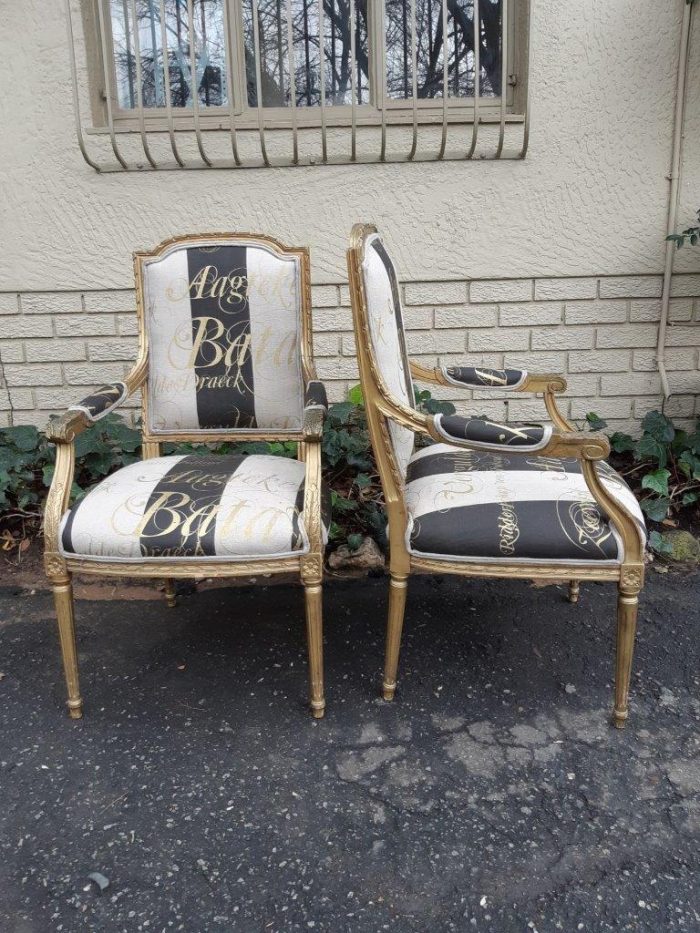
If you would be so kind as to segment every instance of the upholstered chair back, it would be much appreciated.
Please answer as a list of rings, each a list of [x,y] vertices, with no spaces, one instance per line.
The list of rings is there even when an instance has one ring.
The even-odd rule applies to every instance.
[[[302,365],[302,267],[300,254],[285,253],[271,243],[255,238],[223,238],[219,241],[206,238],[175,242],[156,256],[141,258],[141,296],[148,349],[148,378],[145,405],[147,431],[152,435],[179,432],[255,430],[283,432],[301,430],[304,399],[304,375]]]
[[[366,239],[362,262],[362,273],[370,341],[379,377],[391,395],[407,406],[414,407],[414,396],[407,353],[399,286],[394,266],[379,235],[373,234]],[[414,447],[414,434],[411,429],[390,421],[389,430],[394,456],[401,475],[405,478],[406,469]]]

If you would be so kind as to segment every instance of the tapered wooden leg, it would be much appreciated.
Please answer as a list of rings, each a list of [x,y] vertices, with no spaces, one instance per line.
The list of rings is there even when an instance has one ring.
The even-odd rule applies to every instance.
[[[175,581],[170,578],[164,580],[164,591],[167,605],[169,608],[173,608],[177,605]]]
[[[616,728],[623,728],[629,715],[628,705],[629,691],[638,608],[638,590],[627,590],[620,587],[618,595],[617,624],[616,672],[615,681],[615,698],[613,720]]]
[[[82,717],[82,700],[80,696],[77,654],[75,639],[72,579],[68,576],[63,580],[52,582],[58,625],[61,650],[68,695],[67,704],[70,717],[76,719]]]
[[[322,603],[322,588],[321,583],[305,584],[305,599],[309,670],[310,705],[312,713],[315,718],[323,718],[325,709],[323,662]]]
[[[398,664],[407,590],[408,575],[402,574],[392,574],[390,581],[388,617],[386,637],[385,664],[383,686],[383,698],[388,701],[392,700],[396,689]]]
[[[580,584],[578,580],[570,580],[569,583],[568,597],[568,601],[573,604],[577,604],[579,600],[580,590]]]

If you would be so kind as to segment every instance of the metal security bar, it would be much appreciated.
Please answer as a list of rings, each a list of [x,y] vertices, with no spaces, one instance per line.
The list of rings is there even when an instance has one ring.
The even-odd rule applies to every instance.
[[[529,0],[65,0],[76,133],[83,159],[98,172],[250,168],[305,165],[525,158],[528,146]]]

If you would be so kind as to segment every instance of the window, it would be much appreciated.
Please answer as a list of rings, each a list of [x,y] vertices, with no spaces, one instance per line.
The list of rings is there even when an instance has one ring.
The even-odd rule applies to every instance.
[[[152,117],[169,105],[182,115],[193,107],[210,114],[233,103],[236,115],[264,108],[285,111],[295,107],[317,112],[321,106],[347,109],[353,102],[368,116],[384,107],[402,111],[415,100],[423,110],[435,109],[446,95],[449,106],[473,105],[475,87],[474,0],[307,0],[109,0],[107,25],[111,36],[113,83],[112,94],[118,115],[144,107]],[[484,105],[497,103],[502,94],[503,0],[480,0],[479,95]],[[504,72],[513,80],[511,68]]]
[[[506,152],[507,128],[525,121],[527,30],[530,0],[83,0],[84,63],[74,48],[72,63],[79,142],[88,161],[80,114],[82,96],[88,95],[94,125],[90,135],[108,134],[120,168],[149,168],[147,163],[130,164],[119,153],[117,134],[139,134],[149,167],[159,167],[149,150],[151,134],[169,132],[172,151],[180,167],[197,167],[179,155],[174,133],[195,132],[201,160],[209,167],[214,163],[205,153],[202,130],[231,130],[235,166],[254,163],[239,154],[239,133],[258,132],[262,164],[272,164],[278,139],[264,136],[267,130],[291,129],[294,133],[292,164],[320,161],[369,161],[423,158],[417,148],[418,126],[425,143],[430,126],[439,134],[427,158],[523,157],[528,130],[511,153]],[[474,125],[472,143],[463,129],[459,156],[451,155],[447,143],[448,127]],[[321,128],[321,155],[302,155],[305,130]],[[346,155],[328,155],[340,128],[351,128],[351,143]],[[387,141],[387,128],[403,129],[402,154],[394,159]],[[496,126],[489,136],[490,157],[476,150],[477,129]],[[375,157],[362,144],[377,148],[364,130],[381,126],[381,145]],[[91,73],[93,86],[80,92],[78,74]]]

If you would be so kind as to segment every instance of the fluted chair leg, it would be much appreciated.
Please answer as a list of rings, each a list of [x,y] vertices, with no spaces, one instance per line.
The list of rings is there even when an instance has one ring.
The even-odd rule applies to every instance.
[[[75,719],[82,718],[82,700],[80,694],[76,643],[75,638],[73,592],[71,577],[67,575],[63,580],[54,580],[52,584],[56,610],[61,650],[68,697],[67,702],[70,717]]]
[[[399,655],[407,591],[408,577],[404,574],[392,574],[390,581],[388,617],[386,639],[384,680],[383,681],[383,698],[388,701],[392,700],[396,690]]]
[[[170,608],[174,608],[177,604],[176,589],[175,582],[171,577],[164,580],[164,592],[167,606]]]
[[[322,604],[322,587],[320,583],[304,585],[305,595],[306,621],[309,667],[310,704],[312,715],[316,718],[323,718],[325,711],[323,657]]]
[[[580,594],[580,582],[577,580],[570,580],[569,583],[568,597],[568,601],[573,604],[578,603]]]
[[[629,715],[629,692],[638,608],[638,590],[624,589],[620,587],[618,595],[617,624],[616,672],[615,681],[615,696],[613,720],[616,728],[623,728]]]

